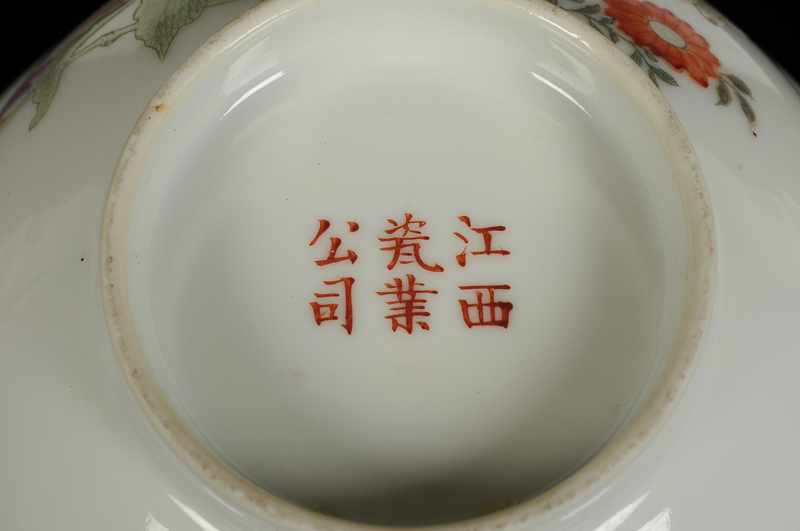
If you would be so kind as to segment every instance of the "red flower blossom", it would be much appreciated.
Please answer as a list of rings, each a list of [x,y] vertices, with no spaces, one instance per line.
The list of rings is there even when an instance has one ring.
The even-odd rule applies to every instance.
[[[687,23],[676,16],[670,11],[645,0],[606,0],[606,14],[615,20],[619,29],[631,37],[636,44],[646,47],[680,71],[686,71],[700,86],[707,87],[710,79],[717,78],[720,65],[719,59],[711,52],[708,42]],[[666,27],[679,37],[678,42],[670,42],[660,35],[654,27],[654,23]]]

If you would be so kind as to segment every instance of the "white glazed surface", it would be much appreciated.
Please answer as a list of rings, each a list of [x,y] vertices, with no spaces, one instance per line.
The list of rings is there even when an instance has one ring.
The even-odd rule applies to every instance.
[[[575,470],[597,451],[626,419],[638,414],[638,401],[659,402],[661,384],[678,390],[695,343],[676,338],[702,331],[706,272],[711,268],[708,207],[684,143],[664,140],[679,133],[649,80],[605,40],[561,11],[545,5],[476,2],[383,4],[349,0],[326,6],[296,2],[267,3],[222,34],[155,98],[125,153],[111,193],[107,237],[111,327],[142,395],[151,396],[148,365],[169,399],[207,442],[244,476],[289,499],[331,514],[377,523],[431,524],[478,516],[530,498]],[[430,332],[390,333],[376,289],[401,272],[412,272],[438,293],[428,298]],[[394,212],[413,212],[429,222],[423,255],[446,266],[441,274],[405,266],[389,274],[377,238]],[[515,302],[509,329],[467,329],[458,310],[456,284],[511,284],[504,296]],[[348,336],[338,326],[315,329],[306,299],[326,279],[354,275],[354,333]],[[345,240],[361,254],[358,262],[319,269],[312,261],[321,250],[307,246],[319,217],[358,220],[362,229]],[[468,214],[477,224],[508,224],[494,244],[513,250],[508,257],[470,257],[468,267],[456,267],[458,214]],[[649,429],[638,426],[617,447],[631,448]],[[177,424],[144,398],[162,426]],[[595,470],[578,483],[597,483]],[[685,329],[684,314],[700,321]]]
[[[98,235],[101,213],[113,165],[136,117],[156,89],[189,53],[243,7],[234,3],[197,21],[182,34],[164,65],[154,64],[149,52],[128,40],[73,66],[46,121],[28,134],[29,108],[21,109],[0,133],[0,158],[3,162],[2,225],[2,349],[0,381],[7,397],[2,420],[9,433],[1,441],[0,520],[4,529],[170,529],[250,529],[254,523],[202,489],[166,451],[153,443],[116,370],[105,330],[97,285]],[[800,430],[796,421],[797,315],[800,217],[796,154],[790,149],[800,141],[797,95],[781,73],[739,35],[708,24],[688,2],[662,2],[705,33],[718,55],[746,75],[758,97],[760,128],[758,141],[742,130],[741,117],[705,106],[700,88],[664,89],[697,148],[712,194],[718,226],[721,275],[715,321],[696,375],[671,426],[628,472],[598,496],[553,516],[552,529],[795,529],[800,523],[794,508],[795,479],[800,470],[794,453],[800,442]]]

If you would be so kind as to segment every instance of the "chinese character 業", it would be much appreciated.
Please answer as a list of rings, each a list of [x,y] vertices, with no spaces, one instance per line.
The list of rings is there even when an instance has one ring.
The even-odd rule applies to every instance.
[[[436,290],[417,289],[425,284],[417,282],[415,276],[407,273],[407,287],[403,288],[403,282],[401,278],[394,278],[393,282],[384,284],[389,291],[378,291],[377,294],[383,296],[394,296],[386,302],[390,309],[390,313],[385,318],[390,319],[393,333],[400,328],[411,334],[415,324],[426,331],[430,329],[428,323],[417,318],[429,317],[430,313],[426,309],[427,299],[418,297],[422,294],[438,294]]]

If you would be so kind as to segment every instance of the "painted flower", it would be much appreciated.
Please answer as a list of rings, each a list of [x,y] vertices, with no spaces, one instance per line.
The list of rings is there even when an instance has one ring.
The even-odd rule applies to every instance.
[[[671,64],[675,69],[686,72],[703,87],[708,87],[710,79],[717,79],[721,61],[711,52],[708,42],[687,23],[676,16],[670,11],[645,0],[606,0],[606,14],[615,20],[619,29],[631,37],[636,44],[649,48],[652,52]]]

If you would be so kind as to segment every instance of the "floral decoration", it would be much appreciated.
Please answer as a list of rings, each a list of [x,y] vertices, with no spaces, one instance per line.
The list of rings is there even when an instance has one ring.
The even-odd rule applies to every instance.
[[[230,2],[234,0],[139,0],[139,4],[133,14],[133,22],[100,34],[100,31],[124,9],[131,4],[132,0],[112,0],[102,7],[41,62],[28,71],[0,109],[0,125],[29,95],[36,108],[34,115],[29,125],[29,129],[36,127],[47,113],[56,95],[62,76],[69,65],[97,48],[110,46],[126,35],[132,33],[135,38],[154,51],[160,60],[164,59],[173,41],[181,29],[198,18],[206,8]]]
[[[689,24],[667,9],[647,0],[607,0],[595,3],[588,3],[584,0],[547,0],[551,3],[584,18],[591,26],[628,53],[632,60],[640,66],[658,87],[662,82],[675,87],[680,85],[670,70],[685,74],[702,88],[707,89],[713,84],[717,98],[716,105],[728,106],[735,101],[748,123],[754,136],[757,136],[755,111],[752,105],[753,95],[748,85],[738,76],[724,69],[719,58],[714,54],[708,41]]]
[[[605,13],[615,20],[618,28],[631,37],[636,44],[647,47],[659,57],[664,59],[679,71],[687,71],[692,78],[703,87],[708,87],[708,80],[717,78],[720,65],[719,59],[711,52],[708,42],[693,29],[689,24],[678,18],[670,11],[648,1],[630,0],[607,0]],[[673,31],[683,45],[676,44],[661,37],[653,28],[652,22],[656,22]]]
[[[724,69],[708,41],[689,24],[667,9],[647,0],[601,0],[590,3],[585,0],[546,0],[552,4],[584,18],[591,26],[629,54],[630,58],[644,70],[657,87],[662,83],[676,87],[680,85],[671,71],[684,73],[705,90],[714,84],[718,106],[728,106],[735,101],[756,137],[756,114],[752,104],[753,93],[743,79]],[[36,109],[29,126],[32,130],[43,119],[54,100],[63,74],[70,64],[98,48],[109,46],[130,33],[163,60],[179,31],[200,16],[206,8],[234,0],[139,0],[131,22],[103,33],[99,32],[126,7],[136,0],[112,0],[72,34],[66,41],[26,74],[0,108],[0,125],[29,95]],[[691,0],[699,7],[706,6],[701,0]],[[708,18],[708,7],[701,12]]]

